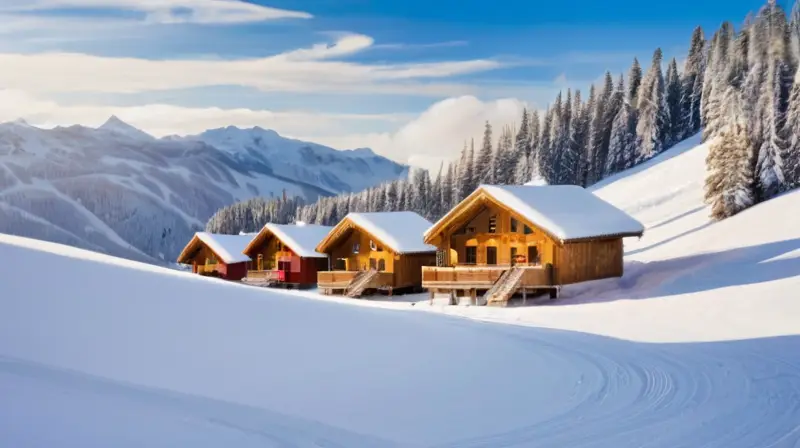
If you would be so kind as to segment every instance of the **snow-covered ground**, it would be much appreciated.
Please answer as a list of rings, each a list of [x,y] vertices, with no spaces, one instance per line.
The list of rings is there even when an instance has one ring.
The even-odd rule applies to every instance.
[[[800,287],[800,193],[789,194],[719,224],[708,225],[701,199],[703,148],[678,148],[649,165],[598,187],[597,194],[634,214],[648,229],[643,240],[627,242],[628,264],[625,278],[566,288],[562,299],[524,308],[432,307],[411,297],[363,301],[247,287],[34,240],[0,235],[0,254],[7,264],[0,274],[0,446],[246,446],[655,447],[797,447],[800,443]],[[510,326],[484,320],[520,323]]]

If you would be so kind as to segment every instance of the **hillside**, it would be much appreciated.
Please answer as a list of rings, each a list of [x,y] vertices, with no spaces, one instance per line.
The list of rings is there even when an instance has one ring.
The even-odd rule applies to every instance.
[[[405,175],[408,169],[366,150],[340,151],[320,145],[285,138],[270,130],[228,128],[213,130],[197,136],[156,139],[112,116],[106,123],[96,129],[79,126],[41,130],[22,121],[0,124],[0,232],[44,239],[141,261],[171,261],[196,229],[203,227],[212,214],[225,205],[256,196],[280,196],[283,191],[310,199],[344,192],[359,191],[366,187]]]
[[[598,186],[596,193],[632,212],[649,227],[643,240],[626,242],[628,258],[626,277],[565,289],[562,300],[524,308],[431,307],[421,304],[324,298],[313,293],[289,293],[231,284],[41,241],[0,235],[0,253],[15,268],[0,270],[0,306],[0,443],[11,446],[240,446],[379,446],[708,447],[796,446],[800,441],[800,309],[794,293],[799,283],[800,193],[787,194],[721,223],[709,225],[699,194],[702,181],[696,177],[706,148],[688,143]],[[459,313],[472,319],[452,319],[438,312]],[[523,325],[476,322],[490,318]],[[39,281],[42,266],[48,267],[47,282]]]

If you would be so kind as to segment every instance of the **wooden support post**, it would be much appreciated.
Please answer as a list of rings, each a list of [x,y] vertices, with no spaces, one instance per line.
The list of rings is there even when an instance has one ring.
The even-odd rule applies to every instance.
[[[430,289],[429,292],[429,304],[432,305],[434,300],[435,295],[435,291],[434,289]]]
[[[470,292],[470,301],[471,305],[473,302],[476,307],[478,304],[477,294],[477,290],[475,289],[471,289]]]
[[[526,304],[527,296],[527,288],[523,287],[522,290],[523,302],[523,306],[527,305]]]

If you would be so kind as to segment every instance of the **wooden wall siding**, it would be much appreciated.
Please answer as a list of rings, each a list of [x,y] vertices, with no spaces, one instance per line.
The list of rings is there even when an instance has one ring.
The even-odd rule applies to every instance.
[[[357,271],[320,271],[317,275],[317,279],[318,287],[322,289],[343,289],[347,287],[352,279],[357,275]],[[386,272],[382,272],[369,286],[371,288],[395,287],[395,274]]]
[[[406,254],[395,257],[394,288],[400,288],[417,287],[421,285],[422,281],[422,271],[424,266],[435,266],[436,262],[436,257],[435,253],[427,253],[423,254]]]
[[[453,265],[464,264],[466,260],[466,248],[470,246],[477,247],[477,255],[476,264],[481,265],[487,264],[486,247],[497,247],[497,265],[511,265],[511,248],[516,247],[517,253],[527,256],[529,246],[536,246],[539,253],[541,264],[552,263],[555,244],[541,229],[529,223],[510,211],[492,204],[487,204],[482,210],[457,229],[447,229],[453,231],[462,229],[474,228],[475,232],[453,235],[449,238],[450,242],[449,247],[445,244],[441,249],[451,249],[449,264]],[[495,233],[489,233],[490,219],[493,215],[497,217]],[[518,221],[516,232],[511,232],[511,217]],[[525,224],[533,230],[532,234],[524,235]]]
[[[371,250],[369,242],[372,238],[369,234],[355,227],[349,231],[347,236],[336,243],[331,249],[330,255],[332,265],[335,265],[337,259],[343,258],[347,260],[347,271],[356,271],[369,269],[370,265],[370,259],[374,258],[377,264],[379,259],[383,259],[385,263],[385,267],[384,272],[395,272],[395,257],[393,252],[387,248],[383,247],[380,243],[374,240],[378,248],[384,250],[378,251]],[[353,247],[354,243],[359,243],[359,253],[353,253]]]
[[[278,250],[280,242],[278,239],[271,235],[270,234],[264,241],[246,254],[252,259],[251,268],[256,271],[258,255],[263,255],[263,266],[264,270],[270,270],[277,269],[277,264],[280,258],[290,258],[296,256],[292,250],[284,246],[282,251]]]
[[[562,285],[614,277],[621,277],[623,273],[623,243],[621,238],[616,239],[571,243],[556,248],[555,263],[556,271],[555,275],[557,283]]]

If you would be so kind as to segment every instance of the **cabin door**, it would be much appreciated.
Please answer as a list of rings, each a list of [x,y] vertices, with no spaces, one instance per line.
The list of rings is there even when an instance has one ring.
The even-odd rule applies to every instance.
[[[538,247],[536,246],[529,246],[528,249],[528,253],[527,262],[530,264],[534,265],[538,265],[539,263],[539,258]]]
[[[497,247],[491,246],[487,246],[486,249],[486,264],[489,265],[496,265],[497,263]]]

